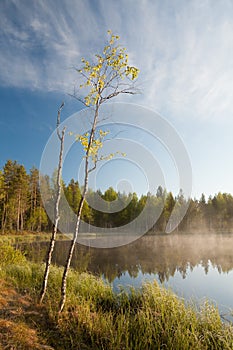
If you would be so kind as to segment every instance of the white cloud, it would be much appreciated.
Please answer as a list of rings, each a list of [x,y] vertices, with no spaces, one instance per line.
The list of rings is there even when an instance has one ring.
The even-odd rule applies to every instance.
[[[232,21],[233,5],[230,1],[220,2],[216,0],[211,2],[199,0],[191,2],[181,1],[153,1],[147,0],[139,1],[104,1],[65,0],[61,3],[43,0],[38,2],[18,1],[1,2],[0,18],[2,29],[2,48],[0,54],[0,84],[34,89],[66,91],[72,87],[75,79],[74,73],[70,68],[78,63],[81,55],[85,56],[97,51],[104,43],[106,30],[110,28],[121,36],[123,46],[127,47],[133,64],[137,65],[141,71],[140,84],[144,93],[135,100],[167,114],[182,118],[192,117],[201,119],[226,120],[230,118],[233,107],[233,25]]]
[[[149,105],[156,107],[161,111],[165,109],[172,114],[182,117],[191,115],[197,117],[206,118],[221,111],[223,104],[229,108],[229,103],[231,99],[232,83],[233,74],[230,59],[232,57],[233,41],[225,39],[232,37],[233,32],[233,28],[225,18],[221,22],[216,22],[212,19],[216,14],[211,15],[211,9],[206,10],[210,19],[204,17],[201,22],[199,17],[203,17],[199,12],[184,6],[181,8],[175,8],[172,21],[170,20],[170,28],[159,30],[164,42],[164,46],[160,44],[154,48],[149,49],[148,42],[153,42],[152,33],[146,37],[143,46],[148,48],[145,50],[141,49],[142,53],[146,52],[152,54],[149,61],[141,55],[142,62],[149,69],[145,73],[148,82],[146,90],[147,99],[146,100]],[[217,86],[218,83],[221,84],[221,91],[225,91],[221,95],[221,107],[212,90],[213,86]],[[209,95],[209,101],[205,100],[207,92]],[[227,18],[227,10],[223,8]],[[229,110],[225,110],[226,116]],[[173,28],[172,33],[170,29]]]

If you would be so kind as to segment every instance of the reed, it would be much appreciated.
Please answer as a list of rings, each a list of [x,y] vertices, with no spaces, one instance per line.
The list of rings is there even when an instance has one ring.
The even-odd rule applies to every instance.
[[[94,349],[131,350],[178,349],[182,350],[193,349],[233,349],[233,326],[222,322],[217,308],[206,302],[199,308],[191,304],[187,305],[184,301],[176,296],[173,292],[160,287],[156,282],[144,284],[141,290],[131,289],[130,293],[122,291],[118,294],[114,293],[111,286],[105,283],[101,279],[87,273],[82,273],[72,270],[68,279],[68,298],[65,310],[58,316],[58,307],[62,268],[52,265],[47,294],[43,306],[40,310],[44,317],[20,319],[20,323],[31,330],[36,324],[36,330],[42,338],[42,342],[56,349]],[[5,245],[0,245],[1,255],[3,255],[2,251],[7,250],[5,261],[1,266],[2,275],[7,282],[11,284],[18,293],[27,294],[31,299],[31,307],[37,309],[37,299],[43,276],[44,265],[40,264],[30,263],[23,256],[19,259],[21,253],[11,250],[13,257],[11,257]]]

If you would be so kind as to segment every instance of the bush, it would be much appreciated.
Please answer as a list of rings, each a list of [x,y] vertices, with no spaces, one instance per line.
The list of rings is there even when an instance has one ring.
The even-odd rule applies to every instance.
[[[0,243],[0,257],[1,255],[0,263],[0,267],[9,266],[7,265],[23,264],[23,265],[27,263],[27,261],[25,257],[20,251],[15,249],[10,245],[6,243]]]

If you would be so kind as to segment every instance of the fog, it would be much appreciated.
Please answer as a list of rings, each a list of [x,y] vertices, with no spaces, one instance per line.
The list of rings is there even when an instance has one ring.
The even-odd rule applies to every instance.
[[[90,248],[85,246],[77,245],[73,259],[72,266],[80,271],[88,271],[101,276],[111,281],[125,273],[128,272],[130,276],[137,277],[138,273],[149,274],[158,274],[159,278],[161,282],[168,280],[170,276],[174,276],[177,271],[185,278],[188,269],[192,269],[200,263],[207,275],[210,264],[217,269],[219,273],[228,272],[233,269],[233,255],[232,251],[233,243],[233,234],[202,233],[194,234],[180,234],[176,232],[168,235],[152,235],[145,236],[137,240],[132,243],[118,248],[104,249]],[[25,250],[29,259],[39,261],[44,259],[48,243],[42,242],[36,242],[31,244],[21,245],[21,249]],[[56,247],[54,257],[54,264],[63,265],[65,261],[70,241],[61,241],[56,243]]]

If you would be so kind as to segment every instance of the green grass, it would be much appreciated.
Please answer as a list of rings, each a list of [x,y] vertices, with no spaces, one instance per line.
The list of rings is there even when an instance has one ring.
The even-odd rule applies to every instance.
[[[31,243],[37,241],[50,241],[51,235],[51,233],[43,233],[45,232],[37,233],[33,233],[23,232],[20,234],[14,234],[16,233],[11,234],[7,234],[1,235],[0,233],[0,244],[3,243],[5,243],[13,245],[19,243]],[[67,235],[58,233],[57,236],[57,240],[67,240],[71,239]]]
[[[222,323],[218,310],[206,301],[198,311],[194,305],[187,305],[170,291],[160,287],[156,282],[145,284],[140,292],[131,288],[131,293],[122,292],[118,294],[114,293],[110,285],[106,284],[100,279],[86,273],[81,274],[71,269],[68,280],[68,295],[66,307],[63,313],[58,316],[57,312],[62,271],[59,267],[52,266],[49,281],[49,287],[44,306],[40,311],[45,317],[19,320],[31,329],[36,323],[36,330],[45,343],[57,350],[62,349],[78,349],[82,350],[89,349],[135,350],[164,349],[196,350],[205,349],[233,349],[233,329],[231,325]],[[19,293],[26,294],[31,297],[32,308],[38,309],[37,301],[43,275],[44,265],[30,263],[18,252],[4,245],[0,245],[1,256],[5,255],[4,264],[1,263],[1,276]]]

